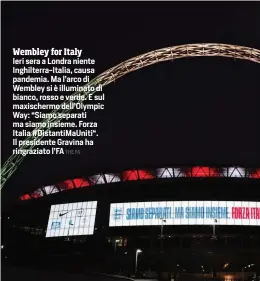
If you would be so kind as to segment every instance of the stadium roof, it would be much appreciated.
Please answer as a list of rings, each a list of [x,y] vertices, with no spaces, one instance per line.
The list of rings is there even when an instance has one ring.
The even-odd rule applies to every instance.
[[[2,190],[3,203],[7,204],[27,191],[30,195],[38,188],[43,195],[50,193],[44,186],[54,185],[61,190],[57,182],[87,174],[94,175],[99,171],[110,173],[121,171],[126,167],[163,167],[172,163],[179,165],[204,165],[219,164],[228,167],[236,166],[259,167],[259,140],[257,135],[258,121],[257,115],[258,111],[256,100],[259,94],[259,65],[231,59],[212,58],[198,59],[194,58],[155,65],[142,71],[136,71],[105,88],[106,99],[104,111],[94,117],[99,124],[99,136],[94,146],[82,149],[80,156],[60,156],[38,157],[28,156],[13,176],[8,181]],[[155,3],[147,5],[140,3],[108,4],[107,9],[100,10],[100,4],[81,2],[61,6],[54,2],[47,5],[30,3],[15,5],[5,2],[6,10],[3,20],[6,24],[2,35],[7,50],[3,59],[3,69],[9,70],[13,55],[9,51],[15,46],[36,46],[44,49],[54,47],[76,47],[84,49],[84,57],[95,57],[97,74],[125,60],[155,49],[191,43],[216,42],[245,46],[260,49],[259,32],[259,3],[240,3],[235,7],[226,3],[195,3],[187,7],[186,3]],[[12,153],[12,119],[10,113],[13,104],[11,83],[12,73],[6,70],[3,74],[3,137],[2,164]],[[84,35],[86,23],[86,11],[88,11],[88,22],[97,23],[87,31],[89,42]],[[86,180],[90,186],[95,185],[87,176]],[[32,29],[34,36],[27,32]],[[99,19],[107,24],[99,24]],[[152,175],[157,176],[155,168]]]
[[[85,188],[97,185],[131,181],[136,181],[160,179],[185,178],[239,178],[243,179],[247,178],[252,179],[260,179],[260,169],[255,169],[239,167],[223,167],[193,166],[191,167],[168,167],[153,169],[129,169],[121,172],[111,173],[101,173],[89,176],[70,179],[51,185],[41,187],[31,193],[24,194],[19,198],[22,200],[36,199],[59,192],[80,188]]]

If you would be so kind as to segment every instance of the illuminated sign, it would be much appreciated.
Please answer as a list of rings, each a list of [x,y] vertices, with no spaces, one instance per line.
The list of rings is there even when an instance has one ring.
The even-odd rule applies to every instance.
[[[46,234],[46,237],[71,236],[78,235],[91,235],[94,233],[95,217],[96,217],[97,201],[91,201],[89,202],[68,203],[66,204],[52,205],[51,208],[48,223]]]
[[[110,227],[121,226],[135,226],[170,225],[243,225],[260,226],[260,202],[228,201],[168,201],[164,202],[147,202],[115,203],[110,205],[110,218],[109,225]]]

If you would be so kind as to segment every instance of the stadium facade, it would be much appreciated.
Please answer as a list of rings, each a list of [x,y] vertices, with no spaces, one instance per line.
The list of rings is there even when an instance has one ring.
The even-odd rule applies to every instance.
[[[59,248],[64,250],[64,243],[71,243],[72,251],[98,257],[107,255],[113,261],[110,270],[131,273],[138,271],[152,272],[158,269],[158,264],[179,275],[194,273],[206,276],[217,274],[241,279],[258,278],[259,274],[260,240],[260,202],[259,198],[260,169],[237,167],[209,167],[193,166],[191,167],[172,167],[152,169],[130,169],[115,173],[101,173],[90,176],[66,180],[56,184],[36,188],[33,192],[22,194],[16,205],[4,215],[10,228],[15,229],[17,242],[26,233],[40,241],[42,252],[49,256]],[[24,244],[22,240],[15,245]]]

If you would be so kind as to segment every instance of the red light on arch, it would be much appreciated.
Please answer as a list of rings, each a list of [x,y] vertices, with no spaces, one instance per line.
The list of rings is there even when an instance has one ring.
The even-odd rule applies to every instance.
[[[74,184],[75,188],[87,187],[91,185],[90,184],[86,179],[82,178],[75,178],[77,179],[73,179]]]
[[[139,177],[141,180],[144,179],[153,179],[154,177],[152,174],[147,171],[143,170],[138,170],[139,176]]]
[[[259,169],[254,172],[250,174],[250,178],[258,178],[256,179],[260,178],[260,169]]]
[[[196,166],[191,168],[191,172],[188,173],[188,176],[193,177],[215,177],[219,176],[219,174],[216,168],[206,167],[202,167]]]
[[[28,194],[26,194],[22,196],[19,198],[22,200],[27,200],[31,199],[30,195]]]
[[[31,197],[36,199],[41,197],[44,196],[38,193],[35,192],[31,194]]]
[[[127,181],[140,180],[152,179],[155,177],[152,174],[147,171],[143,170],[128,170],[123,172],[123,181]]]
[[[63,190],[64,189],[66,190],[69,189],[73,189],[74,187],[72,180],[66,180],[62,183],[64,186]]]
[[[77,188],[86,187],[90,186],[90,184],[86,179],[82,178],[75,178],[77,179],[70,180],[66,180],[63,182],[58,184],[59,187],[63,190],[67,190]]]

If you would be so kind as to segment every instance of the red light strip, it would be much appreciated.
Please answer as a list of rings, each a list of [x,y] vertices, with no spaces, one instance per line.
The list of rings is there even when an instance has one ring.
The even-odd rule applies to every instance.
[[[162,175],[157,178],[176,178],[189,177],[193,178],[200,177],[204,178],[207,177],[234,177],[225,173],[223,169],[232,169],[236,170],[236,167],[222,168],[218,168],[203,166],[196,166],[184,170],[179,168],[180,171],[186,171],[185,173],[181,172],[178,175],[163,177],[164,172],[162,171],[158,174]],[[60,188],[61,191],[77,188],[89,187],[97,184],[102,182],[97,181],[92,183],[91,176],[87,178],[77,178],[70,180],[66,180],[56,185]],[[131,170],[124,171],[121,175],[123,181],[127,181],[148,180],[156,178],[153,174],[146,170],[140,170],[135,169]],[[30,194],[26,194],[20,197],[20,200],[28,200],[32,198],[38,198],[43,196],[43,194],[40,194],[37,189],[36,191]],[[247,175],[253,179],[260,179],[260,169],[258,169],[253,172],[249,173],[245,173],[245,176],[241,175],[241,178],[249,177]],[[173,168],[162,168],[159,170],[165,169],[165,170],[169,169],[173,170]],[[105,177],[106,174],[100,174],[99,177]],[[107,183],[104,180],[102,183],[103,184]],[[118,176],[118,179],[120,183],[119,173]],[[156,174],[156,170],[154,170],[154,174]],[[109,175],[115,175],[114,173]]]

